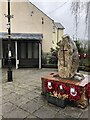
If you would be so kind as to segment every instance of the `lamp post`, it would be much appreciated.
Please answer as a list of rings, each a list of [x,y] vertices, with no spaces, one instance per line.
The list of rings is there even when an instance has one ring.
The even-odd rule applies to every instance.
[[[8,27],[7,30],[8,28],[8,69],[7,73],[8,77],[7,75],[8,79],[8,83],[9,82],[13,81],[12,76],[12,63],[11,56],[12,58],[11,49],[11,33],[10,26],[11,28],[10,23],[10,17],[11,19],[10,10],[10,0],[8,0],[8,16],[7,14],[8,21],[8,25],[7,23]]]

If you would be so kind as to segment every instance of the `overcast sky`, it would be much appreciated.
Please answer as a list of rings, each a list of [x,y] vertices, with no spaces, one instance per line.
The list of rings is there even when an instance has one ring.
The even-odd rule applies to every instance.
[[[45,13],[50,17],[56,22],[60,22],[64,27],[65,28],[64,33],[70,35],[72,39],[74,35],[74,39],[76,38],[75,29],[75,21],[74,17],[71,12],[70,7],[71,9],[71,2],[72,0],[71,1],[69,0],[69,2],[66,0],[62,0],[62,3],[61,0],[29,0]],[[85,14],[86,13],[82,12],[79,20],[78,31],[78,38],[81,39],[87,39],[87,31],[84,29],[86,28],[85,21]]]

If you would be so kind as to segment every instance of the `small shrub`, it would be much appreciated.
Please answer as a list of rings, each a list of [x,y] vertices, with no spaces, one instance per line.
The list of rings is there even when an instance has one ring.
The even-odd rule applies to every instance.
[[[47,55],[44,53],[42,53],[42,64],[47,64]]]
[[[90,72],[90,61],[87,57],[87,59],[81,59],[79,65],[79,70],[81,70],[85,71]]]
[[[56,57],[54,56],[50,56],[49,63],[52,64],[57,64],[57,60],[58,61]]]

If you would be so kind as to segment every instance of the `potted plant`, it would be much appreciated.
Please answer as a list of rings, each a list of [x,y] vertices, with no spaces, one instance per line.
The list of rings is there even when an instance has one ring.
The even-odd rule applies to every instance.
[[[56,97],[51,94],[52,93],[47,93],[47,100],[48,102],[53,104],[56,105]]]
[[[63,95],[57,94],[58,93],[54,91],[52,95],[52,93],[47,93],[47,100],[48,102],[63,108],[65,108],[67,104],[67,101],[68,95],[64,94]]]
[[[58,97],[56,97],[56,105],[60,107],[65,108],[67,104],[67,99],[68,101],[67,97],[68,99],[68,95],[65,94],[61,95],[60,94],[59,92]]]

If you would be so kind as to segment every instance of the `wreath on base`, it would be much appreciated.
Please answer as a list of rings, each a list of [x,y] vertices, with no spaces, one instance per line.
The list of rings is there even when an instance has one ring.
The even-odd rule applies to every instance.
[[[82,89],[82,87],[75,85],[71,84],[67,84],[66,82],[66,84],[62,82],[57,82],[50,80],[46,80],[45,82],[45,86],[46,92],[51,93],[52,93],[53,96],[61,98],[66,97],[71,101],[77,101],[81,99],[81,96],[83,92]],[[90,88],[90,85],[90,84],[86,86],[86,87],[87,94],[89,90],[89,92],[90,93],[90,89],[89,89],[87,88],[89,87]],[[90,94],[89,94],[88,97],[90,97]]]
[[[86,94],[87,98],[90,99],[90,83],[89,83],[85,86]]]
[[[46,92],[51,92],[52,94],[55,88],[55,82],[50,80],[46,80],[45,82],[45,86]]]
[[[69,94],[68,99],[71,101],[76,101],[80,100],[82,93],[83,93],[81,87],[79,86],[74,85],[70,85],[69,90],[68,96]]]

